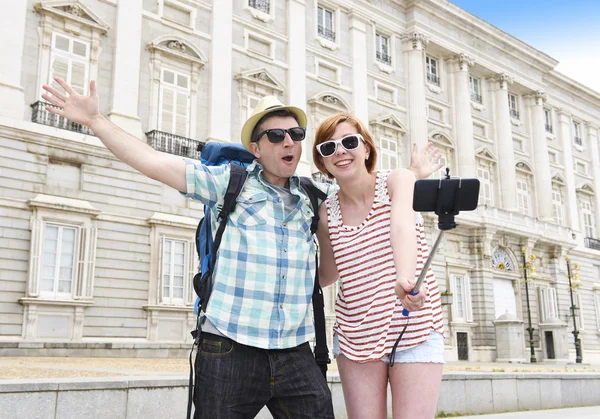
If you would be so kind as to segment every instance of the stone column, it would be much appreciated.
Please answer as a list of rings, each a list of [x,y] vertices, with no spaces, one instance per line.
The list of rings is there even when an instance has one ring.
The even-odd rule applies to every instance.
[[[219,0],[218,7],[213,7],[211,24],[212,30],[212,41],[210,58],[211,72],[210,80],[209,119],[209,140],[214,140],[238,143],[240,132],[231,133],[231,117],[232,111],[231,107],[232,85],[232,41],[233,11],[232,0]]]
[[[142,0],[119,1],[117,8],[116,42],[113,73],[113,82],[111,110],[108,115],[109,119],[126,131],[138,137],[144,136],[139,115],[139,87],[142,24]]]
[[[453,174],[463,177],[476,177],[477,172],[476,167],[473,133],[473,122],[471,110],[471,104],[469,80],[469,67],[473,65],[473,59],[463,54],[461,54],[452,60],[452,70],[454,74],[454,131],[456,143],[456,147],[458,171]]]
[[[23,119],[25,112],[25,101],[23,88],[21,82],[26,20],[28,2],[16,2],[5,6],[0,14],[0,28],[2,40],[0,43],[0,57],[2,57],[2,63],[0,66],[0,96],[2,103],[0,107],[0,115],[17,119]],[[37,92],[36,97],[40,96],[42,92]]]
[[[367,54],[367,38],[366,34],[367,28],[364,17],[353,12],[350,17],[350,30],[352,54],[353,99],[353,113],[363,124],[368,125],[368,94],[367,61],[365,58]]]
[[[567,193],[569,225],[573,231],[579,231],[579,220],[574,171],[573,162],[573,154],[572,150],[573,144],[573,136],[571,130],[572,121],[571,116],[561,109],[557,109],[557,113],[559,122],[559,130],[558,134],[563,146],[564,154],[565,178]]]
[[[598,238],[599,234],[600,210],[600,163],[598,130],[598,126],[589,123],[585,123],[587,134],[585,145],[589,147],[592,157],[592,174],[594,178],[595,202],[594,200],[595,212],[596,234],[594,238]]]
[[[425,87],[424,51],[429,39],[424,35],[417,32],[414,32],[403,39],[403,51],[407,54],[408,69],[407,67],[408,80],[407,87],[408,95],[409,133],[411,142],[417,144],[420,149],[426,145],[428,140],[427,111],[426,106]]]
[[[546,94],[542,91],[538,91],[533,94],[527,96],[531,119],[531,133],[533,145],[534,173],[534,179],[536,191],[537,205],[537,213],[540,220],[545,221],[550,221],[553,219],[552,200],[552,185],[547,142],[545,130],[545,124],[543,104],[546,98]]]
[[[288,26],[288,78],[287,89],[288,99],[286,104],[296,106],[306,111],[307,106],[306,89],[306,21],[297,17],[306,15],[306,7],[305,0],[289,0],[288,5],[288,14],[287,18]],[[304,141],[302,157],[297,172],[308,176],[315,171],[312,161],[312,145],[313,137],[310,133],[314,132],[317,127],[309,127],[306,140]]]
[[[508,98],[508,86],[512,83],[513,79],[509,76],[505,74],[500,74],[496,78],[491,80],[495,111],[494,116],[494,120],[498,159],[500,194],[503,208],[510,211],[517,211],[516,188],[516,177],[512,135],[512,128],[510,120]]]

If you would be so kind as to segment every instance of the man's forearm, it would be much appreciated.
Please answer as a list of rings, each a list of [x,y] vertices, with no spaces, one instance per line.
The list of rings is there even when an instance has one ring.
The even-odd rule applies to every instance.
[[[139,139],[125,131],[101,115],[98,115],[88,126],[102,142],[117,158],[145,175],[168,185],[182,192],[186,192],[185,173],[185,164],[181,157],[169,155],[157,151]]]

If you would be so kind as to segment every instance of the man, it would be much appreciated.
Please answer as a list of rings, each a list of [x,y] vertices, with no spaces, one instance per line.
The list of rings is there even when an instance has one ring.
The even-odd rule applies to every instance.
[[[312,210],[308,196],[300,187],[295,171],[302,154],[302,141],[305,137],[306,115],[301,109],[282,105],[275,97],[266,97],[257,104],[255,111],[242,128],[242,144],[257,158],[248,168],[248,177],[223,235],[213,276],[214,283],[196,361],[197,377],[195,418],[253,418],[266,405],[275,418],[334,418],[331,395],[325,379],[315,362],[309,343],[314,334],[311,312],[311,299],[314,284],[316,247],[311,234]],[[170,186],[190,197],[201,201],[213,211],[222,203],[229,176],[229,166],[209,167],[200,163],[157,151],[123,131],[100,114],[95,82],[91,80],[89,97],[79,95],[62,79],[54,78],[68,92],[68,96],[47,85],[42,86],[48,93],[41,96],[61,109],[47,107],[48,111],[89,127],[115,156],[147,176]],[[436,157],[430,152],[421,154],[418,164],[427,171],[432,171],[429,160]]]

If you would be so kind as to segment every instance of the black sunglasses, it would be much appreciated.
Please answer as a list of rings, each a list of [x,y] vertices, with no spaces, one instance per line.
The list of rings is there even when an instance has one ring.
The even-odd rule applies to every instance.
[[[254,138],[253,142],[258,142],[261,137],[266,134],[268,139],[272,143],[279,143],[283,141],[287,133],[293,141],[301,141],[305,139],[306,131],[306,127],[293,127],[295,128],[283,129],[268,129],[260,133]]]
[[[339,143],[346,150],[352,150],[356,149],[361,141],[365,142],[361,134],[351,134],[337,140],[330,140],[316,145],[317,151],[324,157],[329,157],[335,154]]]

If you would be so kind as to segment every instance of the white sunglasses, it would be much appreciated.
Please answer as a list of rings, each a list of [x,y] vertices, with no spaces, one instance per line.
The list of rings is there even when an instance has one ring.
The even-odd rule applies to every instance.
[[[358,134],[351,134],[337,140],[331,140],[321,143],[316,146],[317,150],[322,157],[331,157],[336,153],[338,145],[341,145],[346,151],[355,150],[361,142],[366,143],[362,135],[357,133]]]

